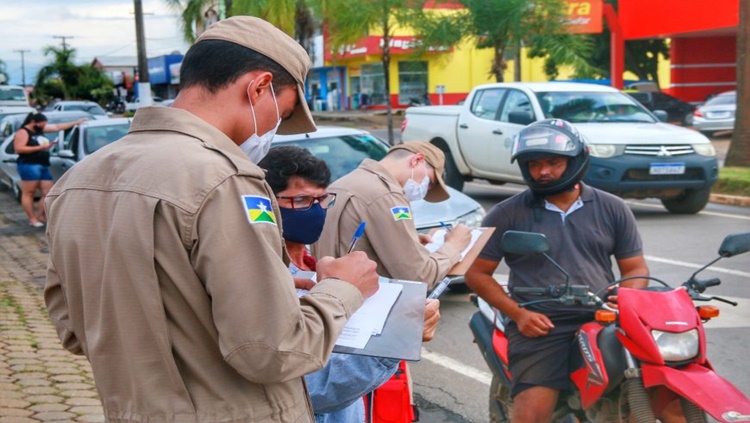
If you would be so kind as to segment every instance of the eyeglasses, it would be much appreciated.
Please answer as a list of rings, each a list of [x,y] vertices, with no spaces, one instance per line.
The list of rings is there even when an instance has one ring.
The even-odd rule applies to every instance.
[[[324,210],[332,207],[335,205],[336,195],[335,193],[326,193],[319,196],[276,196],[277,199],[289,200],[291,206],[290,208],[297,211],[305,211],[311,208],[316,200]]]

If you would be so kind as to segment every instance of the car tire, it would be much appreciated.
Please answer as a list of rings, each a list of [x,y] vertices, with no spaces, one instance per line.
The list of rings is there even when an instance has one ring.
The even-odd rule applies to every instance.
[[[17,202],[21,203],[21,190],[20,186],[16,183],[14,183],[12,184],[13,190],[13,195]]]
[[[693,114],[692,112],[688,112],[683,116],[682,121],[682,125],[688,127],[693,125]]]
[[[451,152],[446,150],[448,148],[441,148],[445,155],[445,167],[443,175],[444,180],[447,185],[459,191],[462,191],[464,186],[465,181],[465,177],[461,175],[456,165]]]
[[[704,189],[690,190],[686,190],[682,196],[671,199],[661,199],[662,203],[669,212],[676,214],[695,214],[705,208],[710,198],[710,188],[702,188]]]
[[[700,131],[700,133],[709,138],[713,137],[714,135],[714,131]]]

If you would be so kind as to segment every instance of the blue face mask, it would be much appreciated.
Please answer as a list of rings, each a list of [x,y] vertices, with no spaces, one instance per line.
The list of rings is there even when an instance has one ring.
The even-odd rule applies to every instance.
[[[316,202],[308,210],[300,211],[289,208],[279,207],[281,214],[283,230],[283,236],[285,240],[301,244],[309,245],[315,243],[319,238],[322,232],[326,216],[326,210],[322,208],[320,204]]]

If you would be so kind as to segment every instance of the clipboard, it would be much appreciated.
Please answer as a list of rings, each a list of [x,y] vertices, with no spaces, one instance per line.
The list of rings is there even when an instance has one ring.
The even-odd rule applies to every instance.
[[[460,276],[465,275],[471,265],[478,256],[496,229],[493,227],[480,227],[471,229],[476,230],[480,230],[482,233],[475,243],[462,260],[455,264],[447,273],[448,276]],[[435,228],[428,233],[432,236],[432,235],[443,228]]]
[[[422,340],[422,335],[424,323],[425,301],[427,294],[427,284],[420,282],[405,281],[396,279],[387,279],[389,283],[398,283],[402,285],[402,290],[387,319],[381,334],[371,337],[364,349],[334,345],[333,352],[339,353],[390,358],[411,361],[417,361],[421,360]]]

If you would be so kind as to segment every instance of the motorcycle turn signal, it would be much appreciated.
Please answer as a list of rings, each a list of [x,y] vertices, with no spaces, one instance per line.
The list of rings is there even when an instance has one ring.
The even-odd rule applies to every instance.
[[[597,310],[595,314],[595,321],[602,323],[611,323],[617,321],[617,315],[614,311],[606,310]]]
[[[701,319],[708,320],[712,318],[718,317],[720,313],[720,309],[714,306],[700,306],[696,308]]]

